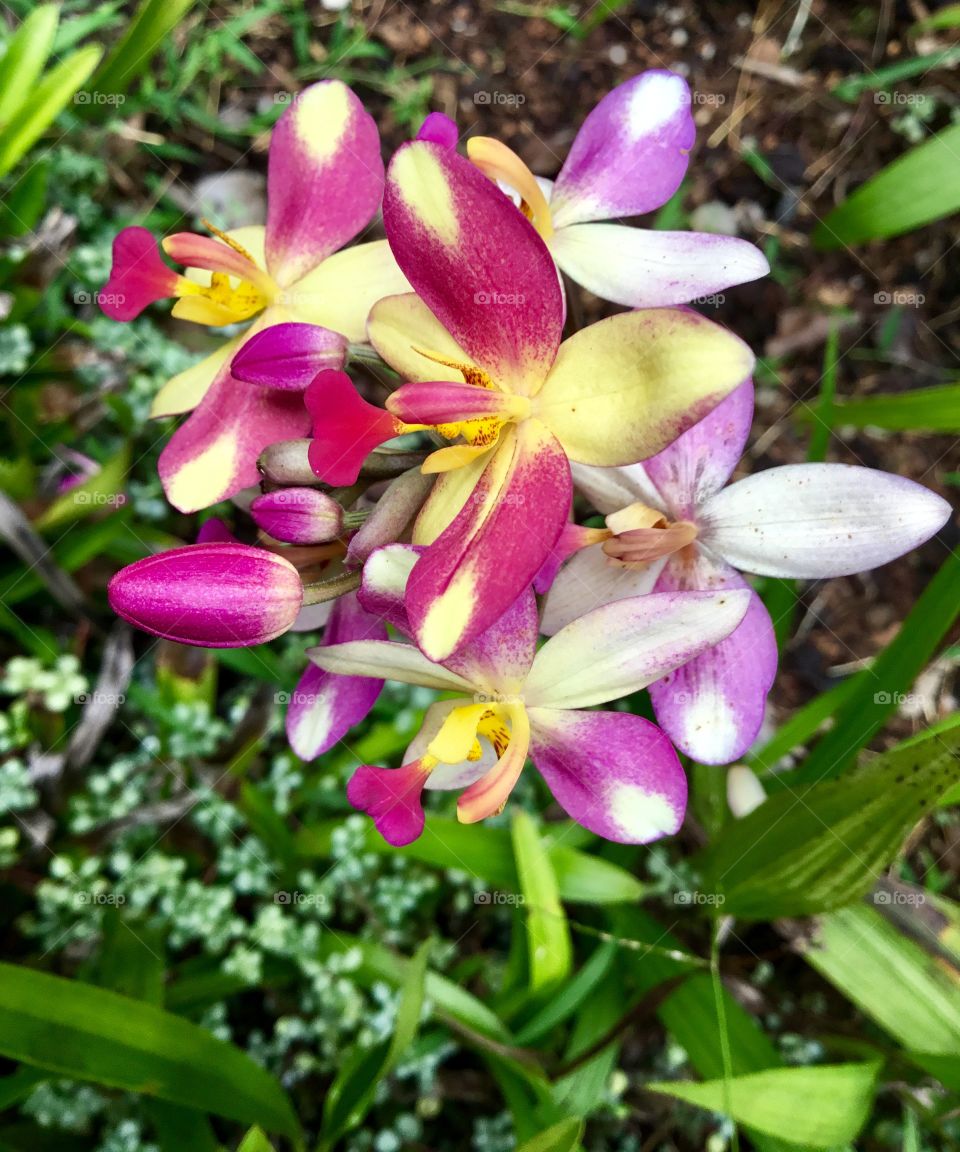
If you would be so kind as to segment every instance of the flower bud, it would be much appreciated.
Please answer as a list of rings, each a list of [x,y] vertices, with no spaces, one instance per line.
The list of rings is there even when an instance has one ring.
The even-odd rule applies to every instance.
[[[107,587],[110,604],[117,614],[144,631],[166,639],[202,647],[244,647],[269,641],[287,631],[297,618],[304,592],[298,572],[286,559],[266,550],[238,543],[211,543],[185,546],[145,558],[119,571]]]
[[[274,539],[293,544],[306,545],[326,543],[338,538],[343,531],[343,509],[333,498],[317,490],[304,487],[290,487],[259,496],[251,503],[250,512],[258,527]]]

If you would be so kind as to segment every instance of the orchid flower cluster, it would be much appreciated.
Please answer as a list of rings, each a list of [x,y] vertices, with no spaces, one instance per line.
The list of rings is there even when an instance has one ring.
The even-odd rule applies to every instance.
[[[476,136],[461,151],[454,122],[434,112],[384,169],[377,128],[354,93],[340,81],[319,82],[301,94],[278,121],[270,144],[266,227],[155,237],[139,226],[120,232],[105,298],[111,316],[128,322],[154,301],[175,297],[174,317],[233,332],[212,355],[167,383],[153,402],[155,416],[189,414],[159,457],[160,478],[172,506],[191,513],[230,499],[255,521],[257,544],[243,543],[221,519],[206,520],[196,543],[139,560],[115,575],[108,592],[115,611],[149,633],[186,644],[229,647],[263,643],[291,629],[325,630],[288,705],[287,730],[293,751],[308,762],[325,753],[371,710],[387,678],[446,694],[430,707],[401,767],[359,766],[346,793],[393,845],[407,844],[423,832],[423,789],[459,790],[458,819],[474,822],[502,810],[529,756],[566,814],[602,838],[639,844],[676,832],[684,817],[687,783],[675,748],[705,764],[730,764],[756,740],[778,660],[771,618],[742,573],[808,579],[851,573],[885,563],[935,534],[950,510],[938,496],[898,476],[837,464],[786,465],[729,483],[746,444],[753,412],[752,353],[738,337],[686,306],[697,298],[766,274],[762,253],[736,237],[639,229],[618,221],[660,208],[682,184],[694,138],[690,93],[682,77],[650,70],[617,87],[587,116],[554,183],[534,175],[502,141]],[[571,333],[566,298],[578,285],[627,310]],[[659,726],[630,712],[593,709],[648,687]],[[381,211],[386,239],[349,244],[362,236]],[[174,272],[159,250],[186,269]]]

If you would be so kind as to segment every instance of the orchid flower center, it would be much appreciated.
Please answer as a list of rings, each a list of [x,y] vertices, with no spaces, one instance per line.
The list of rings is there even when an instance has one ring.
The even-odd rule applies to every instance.
[[[680,551],[692,543],[698,535],[697,524],[684,520],[671,522],[659,511],[637,502],[606,517],[607,527],[612,535],[601,546],[608,559],[626,567],[642,567],[657,559]]]
[[[221,326],[250,319],[274,301],[280,295],[280,289],[266,271],[260,268],[252,254],[235,239],[203,219],[203,226],[241,258],[239,262],[232,260],[226,261],[223,270],[211,269],[209,284],[199,283],[184,276],[179,277],[175,295],[181,299],[173,313],[180,318],[211,326]]]
[[[491,179],[504,183],[516,192],[520,199],[520,209],[531,222],[543,239],[548,240],[553,234],[552,219],[548,202],[536,178],[524,162],[508,147],[500,141],[490,137],[473,137],[468,142],[467,149],[470,160]]]
[[[387,408],[407,422],[418,406],[414,397],[423,396],[422,422],[415,424],[406,422],[404,431],[433,428],[447,440],[464,442],[439,449],[428,457],[424,465],[424,472],[446,472],[466,464],[495,445],[499,439],[505,424],[521,422],[529,417],[532,408],[530,398],[500,388],[482,368],[470,363],[453,360],[433,351],[416,348],[417,352],[433,362],[452,368],[461,374],[466,388],[454,385],[460,391],[453,397],[444,396],[437,402],[437,391],[443,393],[443,384],[406,385],[403,390],[405,402],[402,411],[398,410],[398,397],[387,400]]]

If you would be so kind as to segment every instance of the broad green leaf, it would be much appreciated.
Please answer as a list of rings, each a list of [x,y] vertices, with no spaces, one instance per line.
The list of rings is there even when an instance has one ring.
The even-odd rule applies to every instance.
[[[899,235],[951,214],[960,208],[960,123],[948,127],[909,151],[869,180],[836,208],[816,228],[813,235],[814,244],[823,250]]]
[[[960,1092],[960,1055],[954,1054],[945,1055],[941,1054],[921,1052],[911,1052],[906,1054],[909,1060],[938,1080],[946,1087],[954,1092]]]
[[[952,28],[960,26],[960,4],[949,4],[919,21],[913,27],[913,31],[938,30]]]
[[[524,902],[522,910],[527,927],[531,990],[537,992],[554,987],[567,978],[572,962],[572,949],[567,922],[560,899],[557,882],[546,846],[542,841],[532,817],[519,807],[513,815],[511,833],[520,887]]]
[[[841,681],[835,686],[816,696],[807,704],[792,714],[776,732],[763,745],[747,754],[746,763],[762,773],[763,769],[773,770],[781,760],[799,746],[806,744],[849,698],[858,686],[858,678],[866,673],[858,673],[857,675]]]
[[[578,1146],[584,1130],[583,1120],[569,1119],[552,1126],[531,1139],[518,1146],[516,1152],[573,1152]]]
[[[508,830],[479,824],[469,825],[431,814],[421,837],[400,850],[387,844],[371,825],[366,826],[358,851],[405,856],[442,869],[455,869],[477,878],[495,890],[515,894],[519,889],[519,879]],[[548,840],[548,853],[562,900],[574,903],[602,904],[635,903],[645,895],[646,888],[626,870],[599,857]],[[299,850],[304,857],[330,857],[332,833],[341,826],[341,821],[333,820],[303,828],[297,838]]]
[[[46,74],[30,94],[30,99],[14,116],[0,136],[0,176],[5,175],[25,155],[52,123],[90,76],[100,59],[101,48],[91,45],[74,52]]]
[[[933,956],[887,921],[874,907],[852,906],[819,919],[810,938],[802,938],[796,943],[807,962],[859,1009],[905,1047],[919,1052],[953,1054],[960,1050],[960,973],[940,956]]]
[[[960,747],[960,729],[895,747],[839,781],[829,781],[797,793],[790,791],[777,792],[746,817],[728,825],[702,857],[711,892],[723,893],[724,901],[717,909],[725,914],[757,919],[810,915],[852,903],[871,888],[915,824],[958,778],[957,751]]]
[[[869,1116],[879,1064],[870,1063],[779,1068],[723,1080],[700,1082],[657,1082],[645,1085],[648,1090],[679,1099],[716,1113],[726,1113],[728,1108],[733,1118],[760,1131],[806,1148],[829,1149],[854,1139]]]
[[[26,17],[8,43],[6,52],[0,60],[0,131],[4,128],[16,114],[31,98],[51,52],[59,20],[59,8],[53,4],[44,4],[37,7]]]
[[[892,430],[908,430],[955,433],[960,432],[960,385],[953,384],[892,394],[876,394],[862,397],[836,398],[817,407],[815,413],[803,408],[798,413],[798,419],[808,422],[816,419],[832,429],[838,426],[875,427]]]
[[[121,38],[95,74],[91,86],[98,94],[113,95],[125,93],[136,79],[146,70],[156,52],[194,5],[195,0],[143,0]]]
[[[95,974],[95,983],[116,993],[159,1006],[162,1004],[165,970],[163,940],[161,934],[133,921],[117,908],[106,908],[103,922],[103,938]]]
[[[21,1065],[15,1071],[0,1078],[0,1111],[4,1111],[18,1103],[29,1095],[36,1086],[48,1078],[45,1072],[26,1065]]]
[[[130,446],[126,446],[104,464],[99,471],[82,483],[70,489],[55,500],[34,522],[34,527],[41,531],[57,528],[95,513],[115,511],[124,505],[126,500],[123,490],[130,464]]]
[[[259,1122],[267,1128],[294,1137],[299,1127],[289,1102],[279,1084],[243,1052],[189,1022],[157,1008],[99,988],[7,964],[0,964],[0,1054],[59,1075],[147,1095],[247,1123]]]
[[[835,725],[819,742],[797,771],[772,777],[766,782],[772,790],[782,787],[793,789],[841,775],[854,760],[858,751],[881,730],[888,717],[896,712],[913,682],[930,661],[960,613],[960,597],[955,593],[960,580],[960,553],[952,552],[927,586],[907,616],[894,640],[883,650],[870,666],[855,677],[856,685],[844,699],[837,712]]]
[[[615,1039],[569,1072],[557,1079],[554,1085],[554,1099],[566,1115],[573,1117],[584,1117],[596,1110],[603,1102],[605,1090],[616,1067],[623,1036],[618,1034]],[[577,1018],[564,1056],[566,1063],[581,1057],[607,1036],[627,1010],[622,993],[623,982],[615,978],[599,986],[589,1003],[583,1006]],[[551,1123],[553,1118],[541,1112],[543,1123]]]
[[[425,996],[425,986],[427,967],[430,951],[430,941],[425,941],[413,956],[407,968],[401,989],[401,996],[397,1011],[396,1024],[391,1044],[388,1060],[389,1070],[393,1069],[412,1045],[418,1032]]]

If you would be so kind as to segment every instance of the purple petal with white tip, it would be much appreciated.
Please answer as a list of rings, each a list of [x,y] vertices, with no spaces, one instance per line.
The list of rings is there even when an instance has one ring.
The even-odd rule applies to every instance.
[[[551,212],[556,229],[577,223],[646,213],[662,206],[679,187],[685,173],[695,136],[689,88],[681,76],[669,71],[651,69],[618,86],[600,101],[579,130],[553,189]]]
[[[647,843],[678,832],[684,818],[687,796],[687,783],[678,758],[665,734],[651,722],[629,713],[596,712],[584,713],[539,708],[531,710],[531,758],[561,807],[579,824],[605,839],[627,843]]]
[[[776,674],[778,658],[777,643],[770,617],[760,598],[750,590],[750,603],[743,620],[732,633],[649,687],[657,719],[676,746],[699,763],[727,764],[743,755],[754,743],[764,718],[766,699]],[[749,588],[741,575],[724,563],[711,560],[699,549],[691,549],[680,556],[672,557],[657,582],[657,592],[707,591]]]

